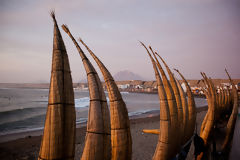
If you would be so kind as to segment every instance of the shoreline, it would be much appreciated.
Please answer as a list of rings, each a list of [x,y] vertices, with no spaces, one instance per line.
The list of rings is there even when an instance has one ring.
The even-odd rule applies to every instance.
[[[1,135],[0,136],[0,144],[3,143],[16,140],[19,139],[24,138],[37,136],[41,136],[43,133],[43,127],[39,128],[38,128],[30,130],[25,130],[19,131],[12,133],[8,133]],[[153,117],[158,117],[160,115],[159,110],[153,110],[151,111],[147,111],[146,113],[142,113],[138,115],[135,115],[129,116],[130,121],[134,121],[132,122],[138,121],[142,119],[145,119]],[[82,128],[86,127],[87,123],[88,122],[82,122],[84,123],[80,123],[76,124],[76,129]],[[198,113],[207,110],[207,106],[203,106],[196,108],[197,112]]]

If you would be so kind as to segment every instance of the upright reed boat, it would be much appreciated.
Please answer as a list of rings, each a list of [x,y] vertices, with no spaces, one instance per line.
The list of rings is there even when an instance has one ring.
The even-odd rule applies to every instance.
[[[58,27],[54,12],[50,12],[54,23],[53,53],[52,54],[52,63],[51,80],[49,90],[48,108],[47,109],[44,131],[42,138],[41,145],[38,158],[40,160],[47,160],[60,159],[73,160],[75,155],[75,145],[76,123],[76,117],[74,101],[74,96],[72,82],[71,73],[69,64],[68,57],[62,37]]]
[[[173,75],[173,74],[166,63],[157,53],[153,51],[151,47],[149,47],[153,55],[151,55],[147,47],[141,42],[140,42],[145,49],[146,49],[147,53],[151,60],[155,74],[156,79],[158,84],[158,91],[160,103],[160,129],[147,130],[143,130],[143,132],[148,133],[159,134],[159,140],[154,154],[153,159],[157,159],[166,160],[172,159],[177,156],[182,158],[180,151],[182,147],[187,145],[186,153],[188,152],[190,145],[189,141],[190,141],[193,135],[196,118],[195,104],[193,96],[190,87],[185,79],[180,72],[176,70],[180,75],[182,77],[187,88],[188,101],[186,100],[186,96],[181,86],[178,81]],[[157,56],[160,58],[167,70],[168,74],[170,78],[170,81],[168,80],[166,75],[158,60]],[[160,77],[159,70],[161,74]]]

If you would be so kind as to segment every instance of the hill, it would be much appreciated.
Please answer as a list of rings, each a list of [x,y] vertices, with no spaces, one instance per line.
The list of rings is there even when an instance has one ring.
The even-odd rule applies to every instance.
[[[127,70],[122,71],[118,72],[113,76],[116,81],[120,81],[133,80],[143,80],[143,78],[139,75]]]

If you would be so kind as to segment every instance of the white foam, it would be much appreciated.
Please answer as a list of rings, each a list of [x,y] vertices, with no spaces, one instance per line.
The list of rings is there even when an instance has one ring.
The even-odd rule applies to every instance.
[[[78,108],[84,108],[89,106],[90,98],[88,97],[82,97],[84,98],[75,99],[75,107]]]

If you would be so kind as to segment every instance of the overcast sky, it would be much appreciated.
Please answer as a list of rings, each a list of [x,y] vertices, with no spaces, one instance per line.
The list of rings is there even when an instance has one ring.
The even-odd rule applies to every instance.
[[[201,78],[199,71],[203,71],[213,78],[226,78],[224,67],[228,69],[233,78],[240,78],[240,0],[146,0],[52,0],[0,0],[0,82],[50,82],[53,33],[53,23],[49,13],[50,9],[55,9],[58,24],[67,24],[75,38],[81,37],[102,61],[113,75],[122,70],[129,70],[143,77],[147,80],[154,80],[154,74],[151,63],[143,47],[139,44],[138,40],[143,41],[146,45],[150,45],[164,58],[171,68],[177,68],[184,74],[187,79],[197,79]],[[74,45],[67,35],[61,30],[69,57],[73,80],[75,82],[87,78],[79,55]],[[91,57],[91,61],[95,67],[96,65]],[[89,53],[85,52],[89,57]]]

